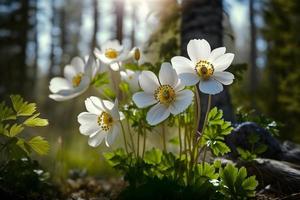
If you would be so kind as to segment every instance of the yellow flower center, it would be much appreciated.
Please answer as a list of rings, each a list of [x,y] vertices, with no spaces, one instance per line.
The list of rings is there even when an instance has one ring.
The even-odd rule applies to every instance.
[[[84,73],[79,73],[72,78],[72,83],[73,87],[77,87],[81,82],[83,74]]]
[[[99,126],[100,126],[102,130],[107,131],[111,128],[113,123],[113,119],[111,115],[106,112],[102,112],[100,116],[98,116],[98,121],[97,121]]]
[[[176,96],[175,91],[170,85],[161,85],[160,87],[155,90],[154,95],[155,99],[158,101],[162,104],[168,105],[174,101]]]
[[[213,74],[214,73],[214,69],[213,65],[209,62],[204,60],[200,60],[202,61],[199,61],[196,65],[195,69],[199,76],[203,78],[205,80],[209,79]]]
[[[134,57],[137,62],[139,60],[141,55],[140,52],[139,48],[136,48],[134,52]]]
[[[106,57],[110,59],[114,59],[118,57],[118,53],[115,49],[111,48],[107,49],[106,48],[105,55]]]

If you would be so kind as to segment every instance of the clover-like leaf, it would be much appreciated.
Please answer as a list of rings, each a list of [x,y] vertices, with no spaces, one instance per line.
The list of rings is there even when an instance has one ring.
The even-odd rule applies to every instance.
[[[10,128],[9,135],[6,136],[13,137],[17,135],[23,131],[24,129],[24,127],[20,124],[13,124]]]

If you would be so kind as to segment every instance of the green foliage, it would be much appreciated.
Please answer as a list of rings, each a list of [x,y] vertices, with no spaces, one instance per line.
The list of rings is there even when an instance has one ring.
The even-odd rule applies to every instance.
[[[3,137],[3,143],[0,144],[0,153],[2,154],[8,159],[18,158],[27,154],[31,153],[32,150],[41,155],[46,154],[49,150],[49,145],[47,141],[42,137],[38,136],[28,139],[21,137],[21,133],[24,131],[25,127],[39,127],[48,125],[48,120],[39,117],[40,113],[36,112],[36,103],[29,103],[23,100],[23,98],[19,95],[12,95],[10,96],[13,109],[4,102],[0,102],[0,133]]]
[[[251,176],[247,178],[247,173],[246,168],[242,167],[239,169],[234,166],[235,165],[228,163],[225,167],[225,168],[220,171],[221,183],[221,190],[220,188],[221,193],[225,195],[228,199],[248,199],[248,197],[254,197],[255,195],[255,190],[258,184],[258,183],[255,178],[255,176]]]
[[[157,148],[153,148],[145,152],[144,158],[138,157],[131,153],[127,155],[123,149],[118,149],[112,152],[104,153],[104,156],[110,165],[117,170],[125,174],[125,180],[129,181],[129,186],[121,194],[121,199],[196,199],[246,199],[255,195],[255,189],[257,185],[257,182],[254,176],[247,177],[247,173],[245,168],[238,169],[231,164],[227,164],[225,168],[222,167],[220,160],[216,160],[213,164],[205,163],[196,164],[195,169],[191,177],[193,181],[189,184],[186,183],[187,173],[185,159],[180,159],[172,153],[163,152]]]
[[[273,136],[279,136],[279,129],[283,126],[282,124],[275,121],[274,119],[266,117],[265,115],[261,114],[257,114],[255,110],[246,111],[243,107],[239,107],[237,110],[237,121],[240,122],[249,122],[249,121],[257,123],[259,125],[269,131],[272,135]]]
[[[107,73],[108,72],[103,72],[105,73],[97,73],[95,77],[93,79],[91,83],[91,85],[92,85],[98,88],[103,86],[109,83],[109,77]]]
[[[300,92],[299,88],[300,76],[300,60],[299,35],[300,29],[299,25],[300,21],[300,14],[299,10],[300,6],[300,1],[269,0],[265,2],[263,16],[265,21],[265,25],[262,32],[265,39],[268,45],[267,52],[266,51],[267,56],[265,72],[263,82],[264,80],[265,86],[264,91],[268,91],[268,97],[267,99],[265,93],[261,96],[262,104],[261,109],[277,121],[281,121],[288,127],[288,131],[284,130],[285,133],[281,137],[300,140],[299,133],[300,126],[299,122],[300,116]]]
[[[234,74],[235,79],[240,80],[242,80],[244,72],[247,70],[248,66],[246,63],[241,63],[243,64],[233,64],[229,67],[227,71],[228,71]]]
[[[260,141],[260,137],[258,134],[252,133],[247,136],[247,140],[250,146],[250,149],[244,149],[240,147],[237,147],[238,155],[239,153],[240,157],[239,159],[246,161],[251,161],[255,159],[261,154],[265,152],[268,148],[268,146]]]
[[[44,171],[40,166],[37,161],[34,161],[28,158],[24,158],[20,159],[16,159],[10,160],[0,165],[0,191],[2,199],[25,199],[38,200],[43,199],[47,200],[58,199],[60,195],[57,193],[58,189],[53,186],[50,182],[50,174]]]
[[[222,110],[218,110],[215,106],[209,113],[207,121],[207,125],[205,127],[203,132],[202,143],[212,150],[213,154],[217,156],[226,154],[226,153],[230,152],[230,148],[226,145],[224,141],[225,139],[224,137],[229,134],[230,134],[233,129],[230,122],[224,121],[223,117],[223,113]]]

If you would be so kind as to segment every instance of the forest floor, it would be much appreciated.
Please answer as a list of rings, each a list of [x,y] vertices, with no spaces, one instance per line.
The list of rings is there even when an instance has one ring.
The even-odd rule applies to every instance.
[[[86,178],[69,179],[66,181],[63,193],[63,198],[69,200],[113,200],[118,199],[118,196],[124,188],[128,186],[126,182],[120,178],[99,179],[92,177],[84,177]],[[300,200],[300,193],[290,194],[289,195],[283,194],[277,191],[273,191],[269,189],[264,189],[257,192],[255,199],[260,200]]]

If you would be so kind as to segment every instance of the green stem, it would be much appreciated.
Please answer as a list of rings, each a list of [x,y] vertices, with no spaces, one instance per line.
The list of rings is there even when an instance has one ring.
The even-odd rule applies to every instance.
[[[128,150],[127,146],[127,142],[126,138],[125,131],[124,127],[121,121],[120,122],[121,125],[123,136],[125,149],[127,154],[129,153]]]
[[[211,95],[209,95],[208,98],[208,104],[206,113],[204,122],[203,127],[201,132],[203,135],[203,132],[207,124],[208,116],[210,110],[211,104]]]
[[[127,125],[128,131],[130,138],[133,152],[135,155],[135,147],[132,133],[130,128],[130,124],[128,118],[127,119]]]
[[[162,133],[163,145],[163,149],[165,153],[166,151],[166,139],[165,128],[165,124],[163,121],[162,126]]]
[[[139,145],[140,141],[140,130],[141,130],[139,127],[139,131],[137,135],[137,157],[139,157],[139,152],[140,146],[139,148],[140,144]]]
[[[144,138],[143,142],[143,146],[142,157],[143,159],[144,157],[146,146],[146,139],[147,133],[145,129],[144,128],[144,133],[143,138],[144,136],[143,140]]]
[[[182,139],[181,134],[181,130],[180,123],[181,125],[180,115],[178,118],[178,132],[179,136],[178,134],[179,138],[179,158],[181,161],[182,149],[182,142],[181,137]]]

